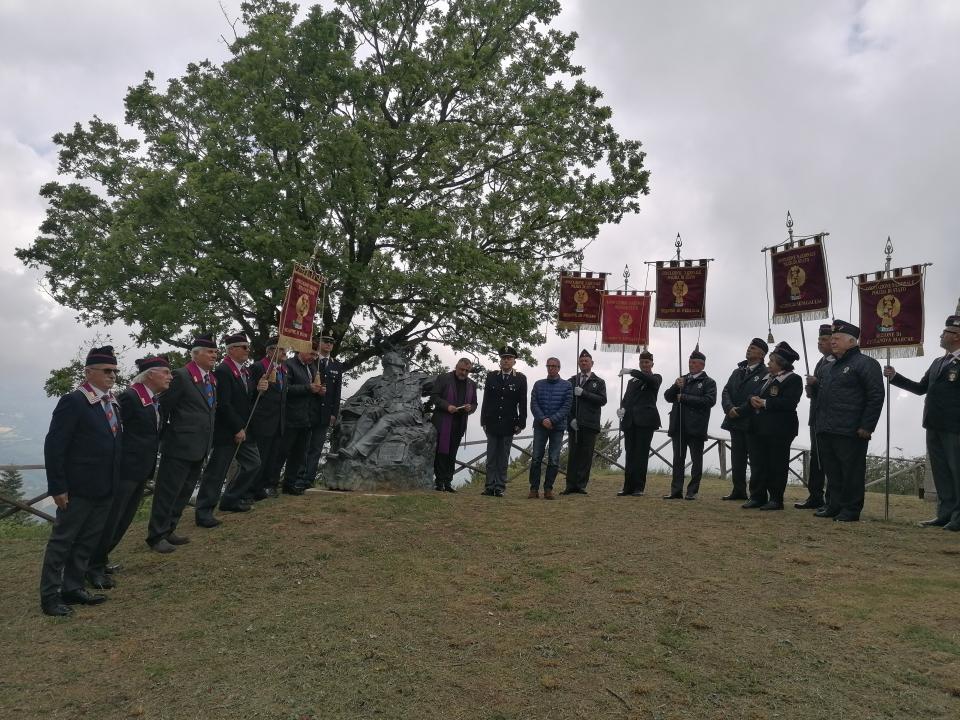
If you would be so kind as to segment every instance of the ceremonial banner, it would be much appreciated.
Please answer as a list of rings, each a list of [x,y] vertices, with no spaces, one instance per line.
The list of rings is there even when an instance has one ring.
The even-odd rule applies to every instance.
[[[772,249],[770,257],[773,283],[774,311],[772,321],[776,324],[829,318],[829,287],[823,243],[818,236],[809,245],[803,240]]]
[[[695,261],[687,260],[682,261],[656,262],[657,286],[655,327],[697,327],[705,325],[705,301],[708,260]]]
[[[310,352],[312,347],[314,320],[322,282],[319,276],[299,266],[295,266],[290,281],[280,316],[279,333],[279,348],[301,352]]]
[[[860,345],[862,352],[876,358],[885,358],[888,352],[892,358],[923,356],[924,306],[923,286],[924,279],[922,266],[893,270],[893,277],[884,277],[884,272],[876,273],[871,281],[866,274],[858,276],[858,287],[860,310]]]
[[[638,346],[646,346],[649,342],[650,294],[633,291],[615,291],[602,294],[602,342],[601,349],[611,351],[620,351],[629,349],[632,353]]]
[[[560,301],[558,315],[558,329],[599,329],[601,314],[601,295],[605,287],[607,273],[577,272],[560,271]]]

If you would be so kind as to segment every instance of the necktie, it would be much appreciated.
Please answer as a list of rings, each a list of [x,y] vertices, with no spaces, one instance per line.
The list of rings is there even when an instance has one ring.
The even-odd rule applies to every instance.
[[[115,415],[111,401],[111,396],[107,395],[104,395],[101,400],[101,404],[108,421],[113,434],[116,435],[119,429],[117,419]]]
[[[210,382],[209,373],[204,373],[203,380],[204,378],[204,386],[206,399],[209,407],[213,407],[215,400],[214,392],[212,383]]]
[[[161,419],[159,403],[159,396],[154,395],[152,399],[152,404],[155,411],[157,427],[160,428],[161,424]]]
[[[245,390],[249,390],[248,382],[249,372],[246,366],[245,366],[240,369],[240,374],[242,382],[244,386]]]

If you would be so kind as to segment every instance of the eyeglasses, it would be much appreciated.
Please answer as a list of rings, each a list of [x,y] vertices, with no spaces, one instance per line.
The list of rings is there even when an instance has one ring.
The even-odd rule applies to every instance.
[[[100,369],[100,372],[107,374],[117,375],[119,370],[111,368],[107,368],[109,369]]]
[[[558,368],[561,366],[558,364],[547,364],[546,367],[549,368]]]

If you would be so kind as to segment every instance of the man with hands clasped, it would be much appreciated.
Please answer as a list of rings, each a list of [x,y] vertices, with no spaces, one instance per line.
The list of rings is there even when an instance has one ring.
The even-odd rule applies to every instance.
[[[664,394],[666,400],[675,404],[670,413],[669,434],[673,441],[673,473],[670,493],[663,498],[672,500],[684,498],[683,489],[687,451],[691,456],[691,477],[685,495],[687,500],[695,500],[698,494],[702,473],[704,443],[707,437],[710,412],[717,399],[716,382],[704,372],[706,356],[697,347],[691,354],[688,361],[689,373],[676,380]]]

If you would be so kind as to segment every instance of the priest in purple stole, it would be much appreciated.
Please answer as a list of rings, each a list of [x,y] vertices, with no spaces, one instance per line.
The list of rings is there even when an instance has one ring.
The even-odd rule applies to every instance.
[[[476,383],[468,377],[473,362],[466,358],[460,358],[457,363],[454,370],[439,376],[433,387],[431,399],[434,409],[432,421],[437,429],[437,446],[434,465],[435,481],[435,490],[439,491],[454,492],[452,481],[455,470],[456,455],[461,441],[466,431],[468,416],[477,409],[477,392]]]

